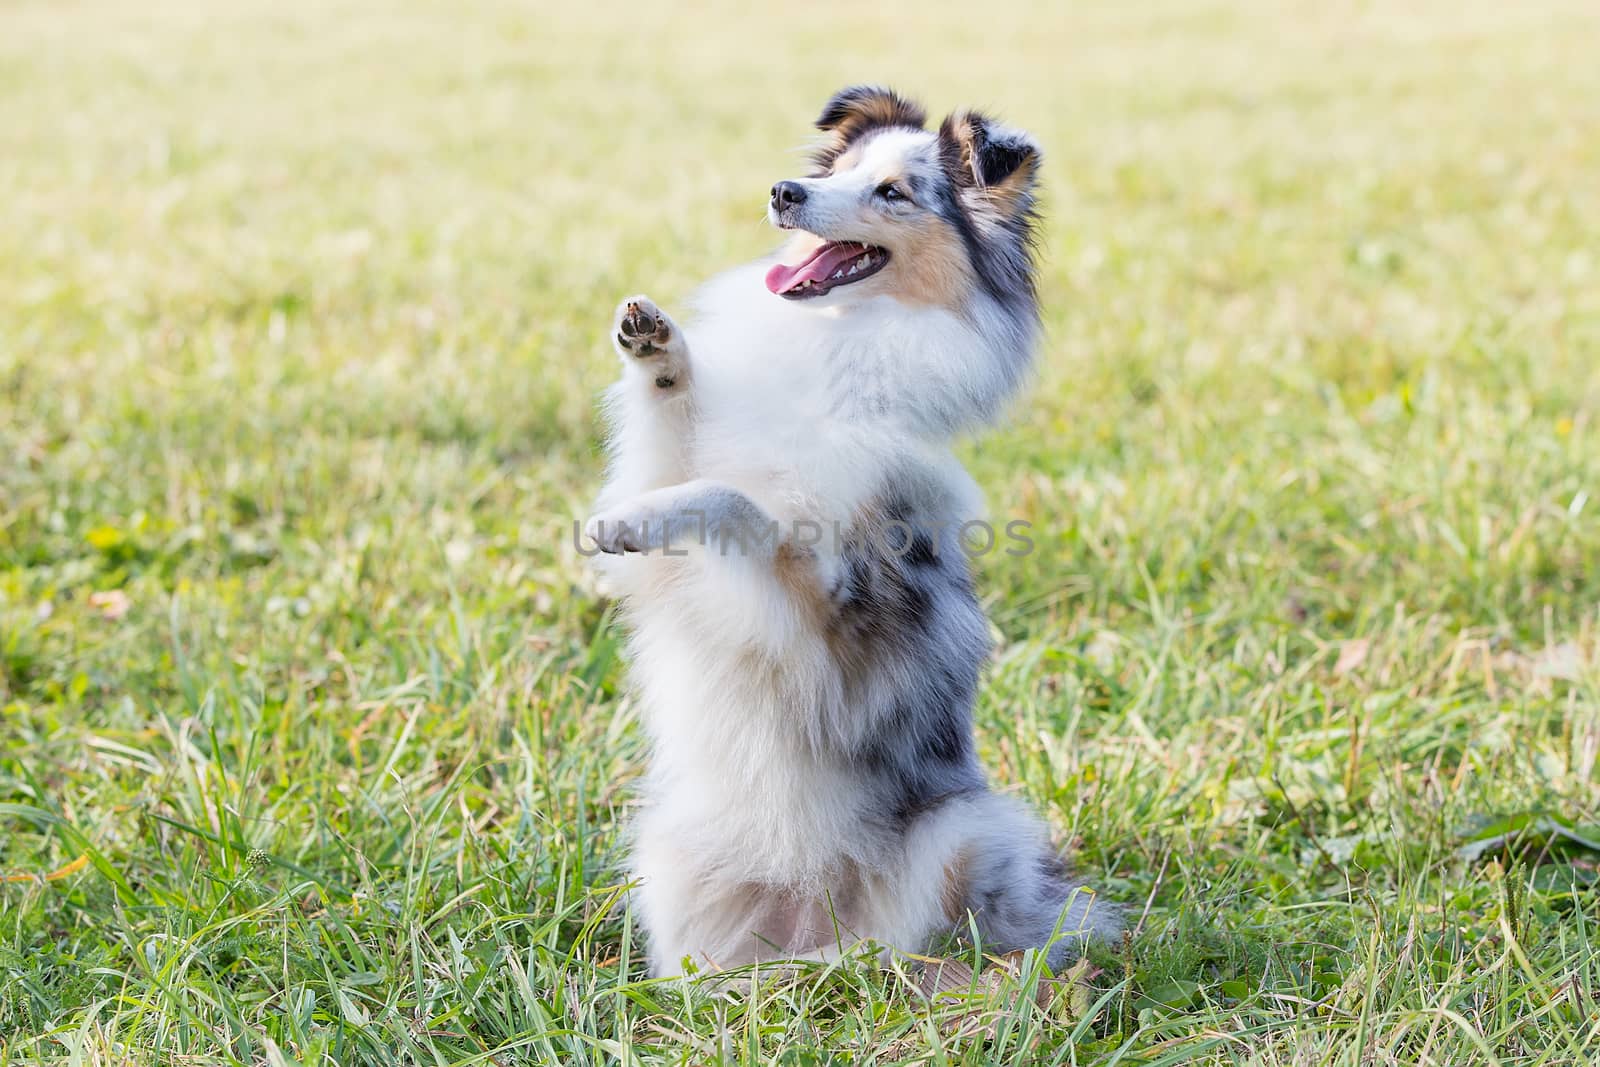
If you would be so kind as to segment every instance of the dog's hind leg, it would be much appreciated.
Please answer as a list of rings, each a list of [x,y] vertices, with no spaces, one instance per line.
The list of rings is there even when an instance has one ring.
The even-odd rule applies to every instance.
[[[640,294],[623,300],[615,311],[611,332],[613,344],[624,365],[621,378],[607,391],[605,407],[612,426],[610,471],[598,503],[601,508],[652,489],[681,482],[687,477],[687,450],[693,421],[692,366],[683,330],[646,297]]]

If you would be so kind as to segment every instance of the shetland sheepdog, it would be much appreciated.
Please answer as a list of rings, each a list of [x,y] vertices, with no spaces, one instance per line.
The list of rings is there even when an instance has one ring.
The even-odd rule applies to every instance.
[[[683,325],[643,295],[621,301],[610,331],[623,371],[604,401],[610,424],[608,477],[584,531],[603,584],[618,598],[629,635],[630,669],[652,751],[631,843],[636,906],[654,975],[676,975],[773,960],[829,959],[865,940],[883,951],[922,952],[941,937],[975,931],[987,950],[1046,949],[1052,964],[1120,928],[1116,909],[1073,881],[1041,823],[1016,801],[991,792],[974,747],[972,711],[990,641],[960,530],[982,513],[977,488],[950,451],[953,440],[984,427],[1025,380],[1039,333],[1033,250],[1039,148],[1029,135],[969,109],[953,112],[933,131],[919,105],[882,87],[845,88],[824,106],[811,172],[772,185],[767,217],[790,238],[774,258],[735,269],[707,283]]]

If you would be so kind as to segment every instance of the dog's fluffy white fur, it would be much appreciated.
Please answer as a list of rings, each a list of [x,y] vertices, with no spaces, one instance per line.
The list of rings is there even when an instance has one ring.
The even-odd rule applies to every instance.
[[[949,450],[952,439],[987,423],[1024,377],[1037,334],[1030,245],[1038,149],[1026,135],[965,111],[928,132],[919,107],[886,90],[860,86],[837,94],[817,124],[826,133],[812,175],[773,188],[772,221],[796,236],[779,258],[736,269],[705,286],[686,329],[641,295],[621,302],[612,328],[624,373],[607,395],[612,466],[586,533],[602,551],[595,564],[623,606],[651,758],[632,844],[635,898],[656,975],[798,957],[824,958],[863,939],[911,953],[974,922],[987,947],[1002,951],[1051,944],[1055,960],[1081,939],[1117,929],[1115,911],[1069,879],[1042,826],[1020,804],[989,791],[974,754],[970,715],[989,630],[973,593],[957,528],[982,514],[978,491]]]

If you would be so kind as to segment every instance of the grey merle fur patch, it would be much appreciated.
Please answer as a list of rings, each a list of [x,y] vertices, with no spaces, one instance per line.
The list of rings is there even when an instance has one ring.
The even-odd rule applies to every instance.
[[[874,518],[875,527],[850,540],[843,553],[844,573],[836,596],[830,642],[844,670],[853,701],[867,702],[871,729],[858,740],[853,760],[873,781],[893,830],[903,830],[910,820],[949,798],[982,790],[986,784],[973,744],[971,715],[981,668],[989,652],[988,631],[970,579],[967,558],[950,528],[940,537],[903,501],[889,500]]]

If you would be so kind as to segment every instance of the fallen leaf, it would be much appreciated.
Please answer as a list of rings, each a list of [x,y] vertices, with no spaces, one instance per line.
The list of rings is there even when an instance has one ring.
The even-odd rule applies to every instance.
[[[23,882],[37,880],[47,882],[58,881],[82,870],[89,864],[88,854],[84,853],[70,862],[59,868],[41,875],[23,873],[7,875],[0,877],[0,881],[9,882]]]
[[[991,999],[1004,982],[1004,971],[999,968],[988,968],[976,977],[969,964],[953,959],[926,959],[917,981],[918,991],[933,1005],[944,1010],[938,1013],[938,1023],[941,1033],[952,1039],[973,1038],[992,1040],[997,1028],[997,1013]]]
[[[90,606],[96,608],[104,618],[114,621],[120,619],[126,615],[132,606],[130,598],[120,589],[92,592],[87,600]]]
[[[932,1000],[942,993],[966,993],[973,989],[973,973],[971,967],[959,960],[942,959],[925,964],[917,982],[918,991],[926,998]]]
[[[1356,639],[1345,643],[1342,648],[1333,670],[1335,676],[1345,676],[1359,667],[1365,662],[1370,648],[1370,641],[1366,639]]]

